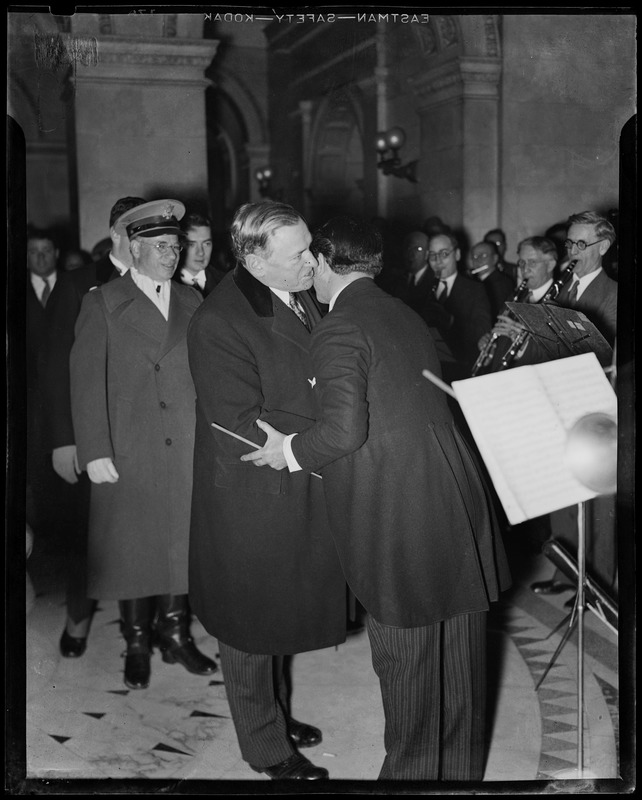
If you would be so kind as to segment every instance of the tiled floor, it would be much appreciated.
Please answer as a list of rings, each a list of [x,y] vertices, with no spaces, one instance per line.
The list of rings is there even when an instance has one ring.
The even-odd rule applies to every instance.
[[[152,682],[147,690],[129,691],[122,682],[123,642],[117,625],[117,603],[102,603],[95,617],[86,653],[81,659],[63,659],[57,648],[65,614],[61,580],[62,566],[36,549],[28,564],[38,598],[27,618],[26,655],[26,786],[45,787],[49,794],[80,779],[91,780],[89,794],[143,791],[139,780],[159,782],[158,791],[173,793],[271,793],[265,776],[252,772],[241,759],[225,695],[224,675],[219,672],[209,678],[190,675],[181,666],[164,664],[157,652],[152,659]],[[553,569],[543,556],[532,555],[514,571],[516,585],[493,608],[489,621],[489,749],[484,782],[488,789],[532,781],[533,793],[560,786],[557,781],[611,779],[618,777],[618,636],[592,614],[585,613],[584,754],[582,774],[577,773],[577,634],[570,636],[538,690],[535,686],[550,663],[565,626],[552,633],[565,618],[568,594],[544,598],[535,596],[527,587],[532,580],[549,577]],[[367,635],[359,632],[340,647],[298,655],[293,660],[293,715],[323,729],[323,744],[304,753],[316,763],[328,768],[332,781],[325,785],[324,794],[345,786],[347,791],[378,793],[376,780],[383,757],[383,719],[378,684],[371,665]],[[192,631],[202,651],[214,658],[218,645],[195,620]]]

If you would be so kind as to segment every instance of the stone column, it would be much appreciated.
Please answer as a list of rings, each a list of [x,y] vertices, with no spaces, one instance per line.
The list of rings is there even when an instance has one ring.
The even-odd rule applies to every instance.
[[[499,147],[499,83],[501,71],[501,59],[486,57],[467,57],[454,60],[410,80],[419,101],[418,109],[421,119],[421,150],[420,159],[422,185],[429,187],[422,198],[424,207],[434,209],[441,217],[457,227],[462,224],[475,240],[497,224],[499,197],[498,157]]]
[[[109,35],[97,40],[97,63],[86,65],[78,63],[75,70],[75,124],[80,238],[82,247],[89,249],[108,234],[109,211],[116,199],[128,195],[141,196],[149,200],[165,197],[175,198],[184,202],[207,202],[208,184],[205,101],[205,89],[209,84],[204,75],[216,52],[218,41],[181,38],[135,39]]]

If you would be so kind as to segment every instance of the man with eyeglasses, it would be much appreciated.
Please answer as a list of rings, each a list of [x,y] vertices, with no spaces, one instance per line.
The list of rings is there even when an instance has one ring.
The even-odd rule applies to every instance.
[[[127,644],[123,682],[133,690],[149,686],[152,645],[158,646],[166,663],[178,663],[196,675],[212,675],[218,666],[197,648],[190,633],[191,613],[188,602],[188,552],[195,418],[195,391],[188,365],[186,336],[188,324],[202,299],[196,290],[171,281],[181,250],[179,221],[184,214],[184,205],[174,199],[143,204],[122,215],[115,226],[125,232],[131,253],[131,267],[124,276],[88,292],[83,299],[70,359],[72,413],[79,467],[87,471],[91,484],[88,560],[88,596],[97,599],[119,601],[121,631]]]
[[[615,231],[608,219],[593,211],[588,210],[568,217],[567,239],[564,243],[567,259],[577,261],[570,280],[562,289],[555,302],[559,305],[581,311],[598,329],[611,346],[615,346],[617,319],[617,283],[606,274],[602,265],[603,258],[616,239]],[[615,593],[617,566],[614,495],[595,497],[587,506],[586,565],[588,572],[607,593]],[[560,542],[573,554],[577,548],[577,513],[575,505],[550,514],[551,537]],[[534,583],[530,588],[537,594],[556,594],[573,589],[559,569],[550,579]],[[572,607],[573,597],[566,604]]]
[[[118,225],[119,219],[130,210],[146,203],[143,198],[132,196],[120,197],[113,205],[109,215],[109,231],[110,251],[97,261],[70,273],[61,272],[47,304],[48,335],[43,354],[42,381],[44,404],[44,423],[48,449],[54,471],[69,487],[74,497],[76,512],[73,533],[68,542],[68,578],[66,590],[67,617],[59,646],[61,655],[66,658],[78,658],[84,654],[96,602],[87,596],[86,548],[89,504],[90,482],[85,472],[81,472],[78,465],[71,409],[69,360],[74,338],[74,327],[79,314],[83,297],[91,290],[124,274],[131,265],[129,240],[124,229]]]
[[[514,293],[515,287],[514,281],[505,273],[499,270],[499,254],[494,244],[484,241],[474,245],[470,252],[468,262],[468,275],[483,283],[489,298],[493,320],[497,317],[506,301],[511,299]]]
[[[211,263],[213,248],[211,221],[206,217],[197,213],[191,213],[185,215],[181,225],[184,235],[182,242],[183,246],[183,259],[176,276],[182,283],[194,286],[205,298],[221,280],[225,274]]]
[[[557,247],[549,238],[536,236],[523,240],[518,246],[518,260],[517,265],[520,285],[525,281],[523,290],[518,297],[516,291],[506,300],[514,300],[520,302],[538,303],[545,297],[552,284],[557,263]],[[479,361],[476,375],[497,371],[502,363],[502,358],[510,347],[514,338],[523,332],[523,325],[515,320],[504,306],[492,329],[483,335],[478,343],[480,353],[487,347],[487,356],[482,365]],[[516,353],[514,361],[510,366],[519,366],[534,362],[525,356],[533,349],[531,340],[527,339],[523,347]]]
[[[564,245],[568,259],[577,261],[572,278],[561,291],[556,301],[558,305],[576,309],[584,314],[598,329],[612,347],[615,341],[617,314],[617,282],[608,276],[602,265],[603,258],[615,240],[616,236],[613,226],[606,218],[593,211],[585,211],[569,217],[567,235]]]
[[[458,242],[452,234],[442,233],[430,238],[428,246],[428,262],[437,281],[435,297],[443,306],[448,315],[446,324],[439,325],[439,330],[455,359],[455,364],[443,364],[443,376],[448,381],[470,377],[470,372],[478,354],[477,344],[482,335],[491,327],[493,321],[490,302],[485,289],[481,284],[458,271],[458,263],[462,257]]]

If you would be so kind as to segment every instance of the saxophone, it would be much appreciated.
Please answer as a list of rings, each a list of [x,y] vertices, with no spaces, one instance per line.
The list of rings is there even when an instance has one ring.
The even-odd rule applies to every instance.
[[[512,338],[511,344],[503,356],[499,366],[498,371],[504,370],[512,365],[513,361],[523,353],[529,334],[528,330],[522,330]],[[579,259],[575,259],[567,264],[562,270],[559,277],[554,281],[544,295],[538,302],[538,304],[552,302],[557,298],[562,288],[570,279],[577,263]]]
[[[481,350],[475,362],[471,371],[471,376],[475,377],[481,369],[485,368],[491,363],[496,350],[499,334],[492,333],[490,338],[486,344]],[[519,302],[527,293],[527,279],[524,279],[517,288],[512,298],[512,302]]]

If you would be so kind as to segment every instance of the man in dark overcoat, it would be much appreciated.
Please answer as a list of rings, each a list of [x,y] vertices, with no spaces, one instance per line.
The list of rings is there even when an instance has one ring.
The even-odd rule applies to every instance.
[[[270,435],[266,446],[242,457],[243,462],[321,472],[332,529],[349,586],[368,613],[368,628],[375,670],[379,676],[385,715],[385,757],[380,779],[427,780],[482,780],[484,763],[485,619],[489,605],[509,583],[506,559],[486,490],[468,447],[455,426],[444,393],[421,375],[424,368],[440,375],[434,342],[418,315],[377,287],[373,279],[381,267],[380,237],[368,222],[340,216],[323,225],[312,247],[319,260],[314,283],[319,300],[330,304],[330,311],[313,331],[311,349],[315,383],[321,406],[319,422],[295,435],[284,436],[262,420],[258,425]]]
[[[310,327],[320,320],[319,309],[307,291],[312,285],[315,260],[309,250],[311,236],[304,220],[292,207],[281,203],[263,202],[240,207],[231,226],[236,265],[195,312],[188,331],[189,360],[198,398],[190,551],[190,601],[201,623],[218,641],[227,694],[243,759],[254,769],[274,778],[318,780],[328,776],[327,770],[317,767],[296,750],[320,743],[321,731],[291,718],[282,657],[335,645],[345,640],[346,586],[329,530],[321,480],[315,476],[261,471],[238,460],[248,447],[226,431],[260,445],[264,438],[255,421],[260,417],[291,433],[312,425],[318,413],[309,349]]]
[[[122,632],[127,643],[124,680],[130,688],[144,688],[149,684],[152,629],[167,663],[181,663],[189,671],[203,675],[213,674],[217,664],[197,649],[190,634],[190,612],[188,604],[188,549],[196,398],[188,364],[186,338],[188,323],[202,299],[194,289],[171,282],[180,251],[178,222],[185,209],[179,201],[165,200],[139,205],[121,218],[130,242],[132,266],[124,276],[87,293],[83,299],[70,359],[72,415],[79,467],[87,470],[91,486],[88,562],[88,595],[93,598],[119,600]]]

